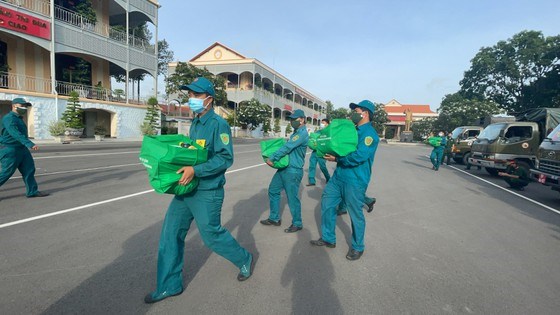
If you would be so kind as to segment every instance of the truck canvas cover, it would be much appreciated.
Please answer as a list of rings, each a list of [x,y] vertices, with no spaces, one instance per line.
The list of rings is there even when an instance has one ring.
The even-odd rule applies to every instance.
[[[515,113],[516,120],[522,122],[536,122],[539,126],[539,130],[543,139],[546,135],[548,130],[554,129],[560,122],[560,108],[534,108],[519,113]]]

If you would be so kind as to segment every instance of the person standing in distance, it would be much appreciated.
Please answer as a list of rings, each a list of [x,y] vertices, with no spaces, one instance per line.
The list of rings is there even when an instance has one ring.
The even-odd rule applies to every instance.
[[[201,237],[205,245],[218,254],[231,262],[240,269],[237,280],[245,282],[252,274],[255,261],[252,254],[240,246],[227,229],[221,225],[221,210],[224,198],[225,171],[233,164],[233,151],[230,128],[226,121],[214,112],[213,105],[215,94],[214,86],[207,78],[199,77],[190,84],[179,88],[188,91],[190,109],[196,114],[190,129],[190,137],[208,151],[208,161],[194,166],[184,166],[176,173],[183,173],[178,184],[187,185],[195,176],[200,180],[196,189],[187,194],[174,197],[168,208],[161,231],[158,254],[157,277],[157,289],[144,297],[145,303],[154,303],[169,297],[181,294],[183,290],[182,276],[185,239],[193,219],[197,225]]]
[[[266,163],[271,166],[287,154],[289,157],[289,165],[285,168],[277,170],[272,179],[269,185],[268,191],[270,206],[270,211],[269,218],[259,222],[267,226],[281,226],[281,220],[279,212],[280,206],[281,190],[285,190],[292,217],[292,225],[283,231],[290,233],[296,232],[302,229],[301,206],[301,202],[298,195],[303,175],[303,169],[309,136],[306,127],[306,119],[304,111],[299,109],[289,116],[291,126],[294,130],[288,141],[283,146],[270,156]]]
[[[366,191],[371,178],[371,173],[375,155],[379,142],[379,137],[371,122],[375,107],[371,101],[364,100],[357,104],[351,102],[350,107],[353,111],[351,115],[351,120],[356,126],[358,134],[358,141],[357,150],[343,157],[337,157],[330,155],[325,155],[325,160],[337,162],[337,166],[333,175],[323,192],[321,203],[321,238],[311,241],[312,246],[326,246],[333,249],[336,245],[336,236],[335,232],[337,215],[335,210],[341,201],[345,202],[351,219],[352,227],[352,245],[345,257],[349,260],[356,260],[360,258],[364,251],[365,218],[362,208]]]
[[[38,190],[38,185],[35,179],[35,166],[33,158],[29,150],[37,150],[40,148],[28,139],[28,130],[23,120],[23,116],[28,112],[28,108],[33,105],[22,98],[14,98],[12,101],[12,111],[5,115],[2,119],[0,127],[0,164],[1,168],[0,175],[0,187],[14,174],[17,168],[22,175],[23,180],[26,186],[26,195],[28,198],[49,196],[49,194]]]
[[[330,179],[330,175],[327,168],[325,159],[323,158],[317,157],[316,150],[312,150],[309,160],[308,179],[308,184],[305,186],[315,186],[316,184],[315,176],[316,172],[316,167],[318,163],[320,168],[320,169],[325,177],[327,183]],[[323,118],[320,125],[322,129],[326,128],[329,124],[329,119]],[[318,130],[317,133],[321,133]]]

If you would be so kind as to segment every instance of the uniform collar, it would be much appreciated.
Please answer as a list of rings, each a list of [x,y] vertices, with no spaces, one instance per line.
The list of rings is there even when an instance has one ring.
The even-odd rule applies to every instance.
[[[198,116],[194,118],[194,122],[200,121],[203,125],[204,124],[215,114],[213,108],[211,108],[206,114],[199,118]]]

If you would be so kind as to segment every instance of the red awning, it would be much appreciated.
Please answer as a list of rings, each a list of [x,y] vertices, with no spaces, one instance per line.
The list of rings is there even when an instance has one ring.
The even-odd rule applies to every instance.
[[[292,111],[292,107],[290,105],[284,104],[284,109],[290,111]]]

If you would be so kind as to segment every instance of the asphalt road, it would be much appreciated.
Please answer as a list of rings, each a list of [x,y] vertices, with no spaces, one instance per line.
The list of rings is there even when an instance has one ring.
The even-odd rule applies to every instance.
[[[267,217],[268,207],[267,187],[274,172],[261,161],[258,143],[235,144],[235,162],[228,172],[222,221],[243,246],[258,256],[254,276],[244,283],[237,282],[237,268],[203,246],[195,225],[191,227],[186,243],[183,294],[153,305],[143,304],[143,296],[154,288],[159,235],[163,217],[172,196],[151,192],[146,173],[138,160],[139,142],[44,146],[35,155],[39,188],[53,194],[46,198],[25,199],[22,179],[15,177],[0,188],[0,314],[366,314],[558,314],[560,285],[560,194],[533,182],[524,192],[511,192],[502,181],[477,170],[465,173],[457,166],[444,166],[437,172],[433,171],[427,157],[431,149],[421,146],[381,145],[375,158],[374,175],[367,193],[378,198],[374,213],[367,214],[366,249],[362,259],[352,262],[345,259],[351,232],[349,216],[340,217],[337,230],[338,240],[336,249],[310,247],[309,240],[319,238],[320,198],[325,183],[322,174],[316,187],[301,187],[304,229],[294,234],[283,233],[292,218],[286,205],[283,214],[283,227],[264,227],[257,222]]]

